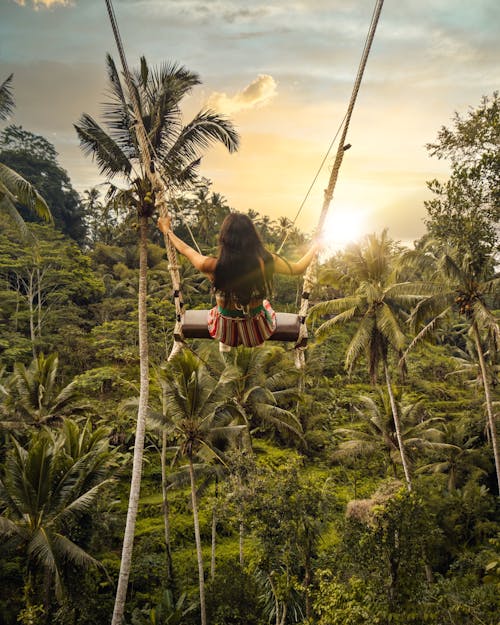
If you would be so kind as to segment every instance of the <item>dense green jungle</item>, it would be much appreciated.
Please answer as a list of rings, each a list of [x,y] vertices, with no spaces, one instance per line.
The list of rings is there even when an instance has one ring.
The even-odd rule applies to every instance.
[[[498,625],[500,610],[500,471],[497,435],[499,360],[498,220],[500,212],[499,97],[493,93],[438,133],[428,152],[451,163],[449,180],[427,182],[433,198],[427,203],[426,235],[406,249],[383,229],[319,261],[317,283],[312,292],[305,368],[295,368],[293,344],[273,342],[257,349],[239,348],[222,357],[215,342],[195,340],[169,361],[175,316],[169,267],[148,180],[132,180],[119,192],[95,142],[91,145],[108,186],[76,194],[49,141],[12,124],[0,133],[0,623],[4,625],[98,625],[111,622],[119,577],[142,387],[141,364],[147,363],[148,388],[141,483],[123,622],[127,625],[288,625],[354,625],[363,624]],[[232,208],[209,181],[190,171],[189,183],[168,200],[175,231],[185,242],[196,240],[203,252],[216,254],[218,226]],[[249,210],[268,249],[277,250],[288,233],[282,256],[294,260],[305,252],[311,239],[286,217],[276,220]],[[214,300],[208,282],[180,257],[183,294],[188,308],[208,308]],[[273,303],[281,311],[296,312],[301,292],[301,277],[275,276]],[[49,224],[34,214],[38,199],[20,203],[21,191],[31,184],[46,201],[54,221]],[[147,349],[139,339],[138,306],[145,304]],[[81,138],[93,127],[87,117],[78,126]]]

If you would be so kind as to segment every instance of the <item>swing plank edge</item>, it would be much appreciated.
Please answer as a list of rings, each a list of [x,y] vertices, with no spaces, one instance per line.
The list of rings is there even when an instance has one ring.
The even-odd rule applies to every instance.
[[[184,338],[189,339],[212,339],[208,331],[208,310],[192,309],[184,311],[182,318],[182,329]],[[268,340],[291,342],[297,341],[300,329],[300,320],[299,315],[292,313],[276,312],[277,326],[276,330]]]

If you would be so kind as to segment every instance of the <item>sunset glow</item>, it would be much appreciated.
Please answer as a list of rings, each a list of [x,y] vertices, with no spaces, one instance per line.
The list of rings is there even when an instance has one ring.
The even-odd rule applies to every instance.
[[[364,221],[362,213],[354,208],[350,207],[338,207],[335,211],[329,214],[326,220],[322,235],[322,239],[324,243],[326,251],[335,251],[344,248],[348,243],[355,242],[361,238],[364,233]]]
[[[116,12],[130,68],[136,68],[143,55],[151,67],[174,61],[199,74],[201,83],[183,101],[184,123],[188,124],[198,111],[208,106],[231,118],[241,135],[240,150],[230,155],[222,146],[208,149],[199,173],[213,182],[211,190],[222,195],[233,209],[244,212],[250,209],[274,219],[285,216],[293,219],[346,111],[371,16],[372,3],[323,0],[293,3],[234,0],[206,4],[185,0],[169,1],[116,2]],[[429,0],[424,6],[415,0],[385,3],[349,129],[348,142],[352,144],[343,161],[332,205],[333,220],[326,230],[335,247],[364,234],[388,229],[390,237],[408,243],[424,234],[425,201],[430,196],[425,182],[434,178],[447,179],[450,163],[429,157],[425,145],[435,140],[441,126],[449,124],[455,111],[462,114],[498,87],[500,5],[493,0],[479,0],[469,5],[451,0]],[[3,80],[13,72],[14,114],[4,124],[15,123],[52,141],[75,189],[80,193],[103,182],[95,164],[83,155],[72,125],[86,112],[99,120],[106,91],[105,54],[118,58],[103,0],[0,0],[0,24]],[[297,227],[310,235],[316,226],[333,157],[325,165],[297,221]]]

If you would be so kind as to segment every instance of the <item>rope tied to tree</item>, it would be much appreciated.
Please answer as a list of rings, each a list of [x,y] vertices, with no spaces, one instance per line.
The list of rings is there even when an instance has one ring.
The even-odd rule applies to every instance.
[[[110,0],[106,0],[106,5],[114,36],[121,62],[129,96],[135,119],[134,128],[140,156],[139,162],[155,193],[155,204],[162,218],[169,215],[167,196],[169,189],[165,181],[157,170],[157,164],[151,157],[150,144],[145,127],[136,93],[126,58],[114,11]],[[175,345],[183,342],[182,323],[182,313],[184,305],[181,289],[181,283],[177,252],[167,235],[164,235],[164,239],[174,296],[176,319],[174,330],[174,347],[173,351],[179,351],[180,347]]]

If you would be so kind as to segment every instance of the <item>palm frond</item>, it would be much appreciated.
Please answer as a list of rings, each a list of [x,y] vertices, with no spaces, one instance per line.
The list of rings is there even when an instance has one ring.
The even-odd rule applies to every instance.
[[[403,349],[406,339],[404,334],[401,330],[398,322],[391,308],[385,303],[377,311],[377,326],[384,336],[386,337],[390,344],[394,346],[397,351]]]
[[[431,320],[413,339],[405,351],[400,361],[400,363],[405,361],[409,352],[413,350],[416,346],[425,340],[435,332],[439,326],[440,322],[444,319],[449,315],[451,311],[451,307],[445,309],[438,315]]]
[[[32,535],[27,549],[28,555],[36,561],[40,565],[54,574],[57,567],[56,560],[49,534],[43,529],[39,527]]]
[[[451,283],[455,283],[462,284],[467,281],[466,274],[455,259],[458,258],[458,253],[454,252],[442,254],[438,261],[438,271],[448,277]]]
[[[350,310],[356,312],[362,301],[360,297],[356,296],[347,297],[321,302],[315,305],[310,309],[309,316],[311,320],[316,320],[321,317],[333,314],[339,314]]]
[[[48,222],[53,222],[51,213],[45,201],[32,185],[16,172],[4,164],[0,162],[0,200],[7,200],[13,206],[14,202],[16,201],[25,206],[41,218]]]
[[[372,333],[372,322],[366,315],[361,321],[348,347],[345,358],[345,364],[347,369],[351,370],[353,366],[358,359],[366,350],[369,344]]]
[[[412,330],[418,329],[422,323],[426,323],[429,317],[433,317],[436,315],[443,318],[442,314],[446,309],[447,313],[451,313],[452,307],[453,294],[443,289],[440,293],[426,298],[418,302],[411,314],[408,322]]]
[[[4,187],[3,187],[0,180],[0,212],[3,212],[13,223],[17,228],[21,235],[26,238],[30,233],[24,221],[16,208],[10,192]]]
[[[12,93],[12,84],[13,74],[10,74],[0,85],[0,120],[7,120],[9,115],[13,112],[14,106],[14,101]]]
[[[274,427],[280,432],[287,432],[291,433],[299,439],[303,439],[302,427],[295,415],[289,411],[274,405],[271,405],[267,404],[256,404],[255,409],[258,414],[261,421]]]
[[[200,157],[201,152],[209,147],[216,142],[222,143],[228,150],[231,153],[238,149],[239,141],[239,136],[232,123],[225,118],[211,111],[201,111],[190,123],[183,127],[177,139],[163,159],[164,164],[168,169],[168,163],[170,159],[184,163],[189,163]]]
[[[84,154],[95,158],[101,174],[111,178],[119,173],[128,176],[132,170],[130,161],[114,139],[103,130],[93,119],[90,115],[84,114],[80,119],[79,124],[74,126],[80,141]]]
[[[119,147],[128,155],[135,153],[137,147],[131,143],[131,129],[134,121],[133,112],[131,105],[128,101],[122,85],[117,67],[112,57],[108,53],[106,56],[106,64],[110,89],[110,101],[104,102],[104,118],[113,135],[113,137]]]
[[[478,299],[476,299],[473,304],[473,316],[479,327],[485,329],[494,340],[496,345],[500,345],[500,328],[499,321],[489,309]]]
[[[74,564],[80,568],[99,567],[100,563],[84,550],[62,534],[58,533],[54,533],[51,537],[54,551],[58,556]]]
[[[0,516],[0,536],[9,537],[15,535],[23,535],[22,529],[13,521],[9,519],[4,516]]]

